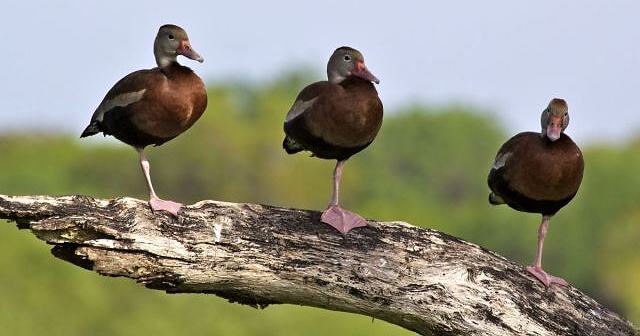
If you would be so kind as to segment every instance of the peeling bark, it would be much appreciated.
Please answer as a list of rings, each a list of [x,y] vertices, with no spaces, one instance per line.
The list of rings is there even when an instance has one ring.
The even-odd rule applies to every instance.
[[[151,212],[145,202],[129,198],[103,200],[82,196],[55,197],[43,196],[10,197],[0,195],[0,218],[15,221],[21,229],[29,229],[40,239],[54,246],[51,252],[57,257],[103,275],[129,277],[149,288],[175,293],[210,293],[226,298],[230,301],[262,308],[279,303],[298,304],[361,314],[384,320],[425,335],[637,335],[631,323],[610,311],[575,288],[552,287],[547,289],[524,271],[523,267],[479,246],[434,230],[423,229],[401,222],[372,222],[369,227],[354,230],[344,236],[319,221],[319,212],[259,205],[203,201],[187,207],[178,218]]]

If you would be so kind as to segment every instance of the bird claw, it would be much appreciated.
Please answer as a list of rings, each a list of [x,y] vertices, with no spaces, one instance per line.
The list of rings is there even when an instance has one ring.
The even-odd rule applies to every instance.
[[[148,201],[150,206],[154,212],[159,211],[164,211],[168,212],[177,217],[179,212],[183,206],[181,203],[174,202],[172,201],[164,200],[157,198],[152,198]]]
[[[340,232],[345,234],[354,228],[367,226],[367,221],[363,218],[357,214],[342,208],[337,205],[331,205],[322,213],[321,220],[322,222],[330,225]]]
[[[551,284],[557,284],[563,286],[568,286],[568,282],[561,278],[551,275],[546,272],[540,267],[532,266],[528,266],[526,269],[528,272],[541,282],[548,288]]]

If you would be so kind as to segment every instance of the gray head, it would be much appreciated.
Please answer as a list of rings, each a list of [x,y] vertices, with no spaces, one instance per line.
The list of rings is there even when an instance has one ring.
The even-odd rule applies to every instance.
[[[558,98],[553,98],[550,102],[547,108],[542,112],[541,119],[541,128],[542,126],[541,136],[545,136],[551,141],[555,141],[559,139],[562,133],[567,127],[569,123],[568,105],[565,100]]]
[[[356,76],[375,83],[379,85],[379,80],[368,70],[364,62],[364,57],[358,50],[348,47],[341,47],[336,49],[330,58],[327,67],[328,81],[334,84],[338,84],[351,75]]]
[[[192,49],[186,31],[177,25],[167,24],[160,27],[154,43],[154,53],[158,67],[165,67],[175,62],[178,55],[182,55],[186,57],[202,63],[204,60],[196,51]]]

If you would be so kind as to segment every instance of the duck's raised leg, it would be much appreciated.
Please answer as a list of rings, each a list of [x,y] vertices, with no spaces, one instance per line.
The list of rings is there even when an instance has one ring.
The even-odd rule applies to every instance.
[[[549,274],[542,269],[542,255],[544,240],[548,230],[548,227],[551,216],[543,215],[541,223],[538,232],[538,238],[536,254],[535,260],[533,265],[526,268],[529,273],[530,273],[540,281],[547,287],[554,283],[560,285],[564,286],[568,286],[567,281],[563,279]]]
[[[332,226],[340,232],[345,234],[353,228],[367,226],[367,221],[357,214],[342,208],[338,205],[339,193],[339,189],[343,167],[346,161],[345,160],[336,162],[336,164],[333,175],[333,192],[331,201],[327,209],[322,214],[321,221]]]
[[[143,171],[146,180],[150,195],[149,204],[153,211],[165,211],[177,216],[179,211],[183,205],[179,203],[171,201],[165,200],[160,199],[156,194],[153,187],[151,180],[150,173],[150,165],[144,153],[143,148],[136,148],[139,154],[140,160],[140,165]]]

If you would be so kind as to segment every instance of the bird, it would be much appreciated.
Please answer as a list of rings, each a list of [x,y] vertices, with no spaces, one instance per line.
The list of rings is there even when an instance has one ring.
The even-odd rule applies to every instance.
[[[381,127],[383,116],[383,105],[373,84],[379,84],[379,80],[370,72],[365,64],[363,54],[354,48],[344,46],[336,49],[331,56],[327,65],[327,81],[319,81],[306,86],[298,95],[285,117],[284,126],[285,137],[283,141],[283,148],[289,155],[304,151],[310,151],[313,157],[337,161],[333,173],[333,193],[329,204],[321,216],[321,221],[332,226],[344,235],[353,228],[367,226],[367,221],[359,215],[339,206],[339,188],[345,162],[352,156],[366,148],[373,142]]]
[[[568,286],[567,280],[546,273],[542,267],[542,255],[545,238],[551,218],[574,198],[581,184],[584,168],[584,160],[581,150],[565,132],[569,124],[568,105],[564,99],[553,98],[541,114],[541,132],[523,132],[514,136],[501,146],[488,175],[488,184],[490,189],[489,202],[494,205],[505,204],[516,210],[531,213],[540,213],[542,217],[538,232],[537,248],[533,265],[527,267],[526,270],[547,287],[553,284]]]
[[[144,153],[145,146],[153,145],[158,146],[176,137],[191,127],[205,111],[207,104],[207,97],[204,81],[189,68],[178,63],[177,56],[181,55],[201,63],[205,61],[192,47],[186,31],[177,25],[165,24],[160,27],[154,41],[154,54],[157,67],[133,72],[120,79],[107,93],[93,114],[89,124],[79,137],[84,138],[102,132],[104,136],[110,135],[136,149],[149,192],[149,204],[153,211],[165,211],[177,216],[183,204],[159,198],[154,190],[150,175],[150,165]]]

